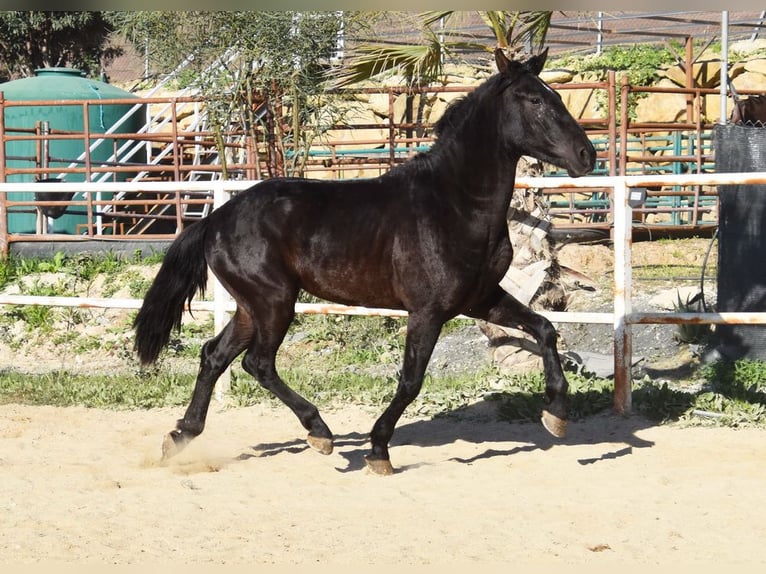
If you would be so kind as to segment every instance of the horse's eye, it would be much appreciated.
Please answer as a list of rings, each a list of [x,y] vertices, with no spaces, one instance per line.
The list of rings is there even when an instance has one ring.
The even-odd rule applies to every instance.
[[[532,97],[530,100],[531,103],[535,105],[541,105],[542,103],[542,99],[538,97]]]

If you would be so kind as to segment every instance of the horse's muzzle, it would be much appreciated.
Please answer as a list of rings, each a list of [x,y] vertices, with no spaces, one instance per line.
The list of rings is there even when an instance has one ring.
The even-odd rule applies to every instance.
[[[586,140],[586,142],[576,150],[576,155],[567,167],[568,176],[575,177],[584,176],[592,171],[595,167],[596,155],[595,149],[590,140]]]

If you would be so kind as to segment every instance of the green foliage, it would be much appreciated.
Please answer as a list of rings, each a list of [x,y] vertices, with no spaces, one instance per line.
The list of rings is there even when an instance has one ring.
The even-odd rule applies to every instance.
[[[378,361],[382,356],[399,355],[404,343],[404,328],[407,320],[388,317],[362,317],[338,315],[298,315],[289,331],[304,336],[307,343],[326,350],[321,361],[331,369],[334,365],[366,364]]]
[[[353,17],[338,11],[313,12],[309,11],[165,11],[159,12],[115,12],[114,21],[121,33],[144,52],[148,48],[148,58],[152,68],[161,76],[173,71],[184,61],[188,61],[180,80],[195,86],[205,98],[208,118],[212,125],[225,166],[223,134],[233,129],[249,132],[256,142],[273,137],[277,150],[287,161],[288,175],[301,170],[300,162],[316,133],[304,130],[318,109],[326,114],[333,99],[324,89],[323,74],[336,48],[337,38],[342,25],[348,33]]]
[[[108,45],[109,36],[113,29],[105,12],[88,11],[0,11],[0,18],[0,64],[0,80],[13,79],[33,75],[35,69],[47,67],[70,67],[82,70],[90,77],[97,77],[107,63],[122,53],[121,49]]]
[[[712,330],[710,325],[686,323],[677,325],[676,339],[685,343],[703,343],[711,336]],[[695,295],[687,295],[686,300],[682,301],[679,290],[677,293],[677,300],[674,304],[674,312],[703,312],[701,292]]]
[[[402,75],[408,85],[426,85],[440,78],[444,72],[444,63],[449,58],[468,52],[481,53],[492,52],[496,46],[516,51],[527,48],[534,54],[542,49],[551,21],[552,11],[479,11],[479,15],[495,39],[491,43],[466,40],[464,35],[456,35],[450,29],[449,21],[463,13],[459,11],[444,10],[440,11],[428,11],[411,17],[407,24],[401,24],[402,20],[411,16],[407,13],[393,12],[387,17],[397,19],[396,25],[420,30],[420,39],[412,43],[393,44],[385,38],[368,40],[359,43],[342,68],[331,70],[334,86],[345,86],[371,79],[384,73],[394,73]]]
[[[702,374],[708,383],[697,398],[696,408],[701,411],[718,415],[718,423],[733,426],[745,426],[762,425],[766,423],[766,365],[763,361],[742,359],[737,361],[719,361],[702,367]]]
[[[498,410],[500,418],[513,422],[539,422],[541,411],[544,405],[545,381],[543,373],[531,373],[529,374],[512,376],[508,381],[507,386],[500,391],[496,391],[488,396],[489,400],[499,401]],[[566,376],[569,383],[569,399],[570,419],[577,420],[603,411],[613,404],[611,381],[570,373]]]
[[[659,78],[658,71],[676,62],[675,54],[667,47],[644,44],[635,44],[631,46],[618,46],[608,47],[600,54],[581,56],[566,56],[550,63],[548,67],[562,67],[570,69],[578,73],[594,73],[598,80],[605,80],[609,69],[617,72],[618,83],[623,76],[627,76],[631,86],[649,86],[655,83]],[[635,109],[639,99],[644,97],[648,94],[629,93],[628,98],[628,115],[630,119],[635,119]],[[621,117],[621,102],[618,98],[617,118]],[[601,108],[607,109],[605,101],[601,101]],[[607,97],[600,92],[597,97],[603,99]]]
[[[657,70],[675,63],[675,56],[671,50],[666,47],[643,44],[635,44],[631,46],[617,46],[605,48],[600,54],[581,56],[567,56],[551,63],[550,66],[565,67],[579,73],[592,72],[597,73],[600,79],[605,79],[607,70],[615,70],[628,76],[631,84],[641,86],[650,85],[658,79]]]
[[[29,275],[44,273],[63,273],[78,281],[89,282],[99,275],[112,276],[123,271],[126,265],[133,263],[141,263],[148,264],[158,261],[157,256],[143,259],[138,251],[131,257],[122,256],[113,252],[107,252],[100,254],[85,254],[68,255],[62,252],[57,252],[50,258],[21,257],[13,255],[0,259],[0,288]]]
[[[388,403],[393,397],[396,387],[396,382],[385,377],[337,371],[321,371],[317,369],[297,368],[288,368],[280,371],[282,377],[294,390],[316,404],[319,408],[340,404],[359,404],[381,406]],[[281,404],[276,397],[264,389],[250,376],[234,371],[232,375],[231,388],[231,397],[236,405],[245,406],[266,402],[277,404]]]
[[[131,296],[141,298],[150,281],[128,266],[143,262],[147,264],[157,260],[157,254],[143,260],[139,251],[129,256],[112,253],[66,255],[60,251],[49,258],[26,258],[15,256],[0,258],[0,288],[16,285],[21,295],[48,296],[70,296],[74,293],[88,290],[95,279],[101,277],[105,278],[104,296],[110,297],[123,285],[127,283],[131,290]],[[84,335],[80,341],[69,330],[92,319],[93,312],[77,308],[55,307],[40,305],[8,305],[0,308],[0,327],[6,326],[0,332],[5,344],[15,347],[31,337],[48,336],[59,325],[63,324],[66,330],[56,334],[56,340],[66,343],[73,352],[93,349],[94,342]],[[19,321],[23,324],[22,329],[9,329]]]
[[[695,400],[693,394],[678,388],[671,388],[666,381],[658,384],[648,379],[634,384],[633,395],[633,407],[635,411],[654,421],[661,422],[669,422],[678,420],[691,410]]]

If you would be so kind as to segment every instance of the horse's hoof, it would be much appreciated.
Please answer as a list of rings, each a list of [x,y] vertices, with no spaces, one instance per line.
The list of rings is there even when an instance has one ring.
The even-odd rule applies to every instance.
[[[333,440],[330,438],[319,437],[313,436],[310,433],[307,437],[307,442],[310,447],[320,453],[324,455],[330,455],[333,451]]]
[[[372,459],[366,456],[365,458],[366,466],[372,473],[383,476],[386,476],[394,474],[394,470],[389,460]]]
[[[567,420],[558,417],[543,409],[541,420],[542,424],[549,433],[558,438],[565,438],[567,431]]]
[[[184,439],[179,430],[174,430],[165,435],[162,445],[162,460],[165,461],[175,456],[183,450],[188,443],[188,441]]]

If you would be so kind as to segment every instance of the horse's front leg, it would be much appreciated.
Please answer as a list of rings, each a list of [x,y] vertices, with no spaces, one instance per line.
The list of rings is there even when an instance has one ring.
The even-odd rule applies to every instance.
[[[395,395],[391,403],[375,423],[370,435],[371,443],[371,453],[365,457],[367,467],[376,474],[389,475],[394,473],[390,460],[388,446],[398,420],[406,408],[419,394],[427,366],[442,327],[444,321],[429,314],[411,314],[408,320],[403,365]]]
[[[567,390],[568,384],[564,376],[557,348],[557,333],[550,321],[530,309],[498,287],[491,297],[487,299],[485,305],[469,310],[464,314],[502,326],[521,329],[534,337],[540,347],[546,382],[545,407],[542,413],[542,423],[549,432],[559,438],[566,437],[568,408]]]

